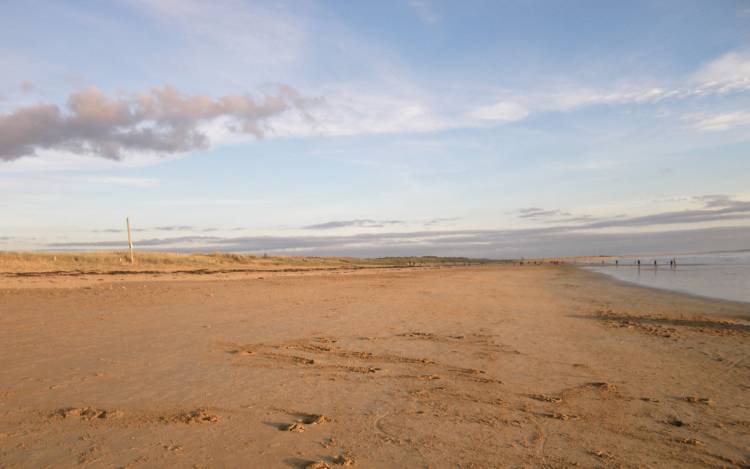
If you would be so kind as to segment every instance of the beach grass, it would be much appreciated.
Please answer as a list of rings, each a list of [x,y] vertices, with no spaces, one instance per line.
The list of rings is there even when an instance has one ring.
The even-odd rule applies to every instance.
[[[220,269],[261,269],[288,268],[313,269],[317,268],[378,267],[434,266],[445,265],[473,265],[499,262],[486,259],[475,259],[460,257],[399,257],[365,258],[329,256],[324,257],[310,256],[273,256],[229,253],[199,253],[137,252],[134,263],[130,263],[127,251],[97,251],[93,252],[0,252],[0,271],[9,272],[94,270],[99,271],[122,270],[159,270]]]

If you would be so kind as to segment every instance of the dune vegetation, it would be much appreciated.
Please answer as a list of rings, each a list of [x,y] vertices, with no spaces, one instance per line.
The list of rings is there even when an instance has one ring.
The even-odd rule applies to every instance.
[[[453,265],[471,265],[498,262],[485,259],[479,259],[444,257],[396,257],[374,258],[291,256],[272,256],[228,253],[197,253],[139,252],[135,253],[135,262],[131,264],[126,251],[100,251],[90,252],[41,253],[37,252],[0,252],[0,272],[110,271],[133,271],[156,270],[160,271],[191,270],[315,269],[342,268],[395,267]]]

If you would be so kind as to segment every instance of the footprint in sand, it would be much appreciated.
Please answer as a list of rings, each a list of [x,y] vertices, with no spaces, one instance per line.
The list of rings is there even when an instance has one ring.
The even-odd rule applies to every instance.
[[[322,343],[335,343],[339,340],[338,339],[327,337],[316,337],[313,339],[317,342]]]
[[[313,461],[308,463],[304,466],[305,468],[306,469],[331,469],[331,466],[329,465],[324,461]]]
[[[528,396],[528,397],[532,399],[544,402],[555,403],[559,403],[563,401],[561,397],[545,395],[546,394],[532,394]]]
[[[338,465],[347,466],[352,466],[355,464],[355,460],[352,458],[346,455],[340,455],[333,459],[333,462]]]
[[[607,391],[615,391],[617,390],[617,386],[613,384],[605,382],[592,382],[587,384],[587,386],[595,388],[600,390]]]
[[[204,409],[195,410],[179,414],[171,419],[171,422],[191,424],[214,423],[219,422],[219,416],[211,413]]]
[[[442,378],[438,375],[430,374],[432,375],[424,375],[416,376],[417,379],[427,381],[438,380]]]
[[[306,429],[305,425],[320,425],[331,421],[331,419],[325,415],[315,414],[303,414],[302,418],[296,422],[280,427],[280,430],[290,432],[304,432]]]
[[[396,334],[397,337],[402,337],[420,339],[431,340],[435,340],[436,336],[432,333],[417,331],[413,331],[415,332],[411,332]]]
[[[313,414],[309,414],[302,419],[302,423],[309,425],[314,425],[323,424],[331,421],[331,419],[324,415]]]
[[[91,407],[77,408],[70,407],[68,408],[61,408],[54,411],[50,416],[52,418],[77,418],[83,420],[87,420],[99,419],[103,420],[111,418],[116,418],[122,416],[123,412],[119,411],[105,410]]]
[[[290,357],[293,362],[302,364],[307,365],[311,365],[315,364],[315,360],[304,357],[296,356],[292,356]]]
[[[562,413],[553,412],[551,413],[543,413],[539,415],[549,418],[565,421],[571,420],[575,420],[579,419],[579,417],[574,415],[570,415]]]
[[[590,454],[599,458],[602,459],[608,460],[609,459],[614,459],[614,457],[612,454],[602,450],[589,450],[589,454]]]
[[[305,427],[302,423],[298,422],[297,422],[287,425],[281,427],[280,430],[290,432],[300,433],[305,431]]]
[[[666,423],[672,426],[679,427],[688,426],[688,424],[682,420],[678,418],[674,417],[671,417],[667,419]]]
[[[230,350],[228,353],[236,355],[254,355],[257,353],[256,352],[252,350],[242,349],[238,349],[236,350]]]
[[[705,446],[705,443],[700,440],[693,438],[678,438],[674,441],[676,441],[683,444],[695,446]]]
[[[683,398],[685,399],[684,400],[689,403],[698,403],[710,406],[714,406],[714,401],[709,398],[701,398],[693,396],[687,396]]]

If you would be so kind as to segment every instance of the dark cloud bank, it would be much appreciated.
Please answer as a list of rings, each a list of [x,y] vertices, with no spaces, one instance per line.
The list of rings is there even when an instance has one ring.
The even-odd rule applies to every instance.
[[[739,201],[723,195],[700,196],[692,199],[704,205],[699,209],[665,212],[645,216],[602,219],[537,208],[521,209],[518,216],[527,219],[530,214],[550,222],[538,228],[503,230],[425,230],[405,232],[382,232],[335,235],[221,237],[202,235],[191,235],[137,240],[140,249],[183,251],[211,251],[321,255],[380,256],[393,255],[432,255],[501,258],[606,254],[617,255],[659,252],[733,250],[750,249],[750,202]],[[308,230],[325,231],[351,227],[364,228],[379,228],[406,223],[398,220],[379,221],[368,219],[334,221],[304,227]],[[50,243],[48,249],[122,249],[123,241],[80,242]],[[714,221],[731,222],[740,226],[664,230],[665,226],[705,223]],[[164,226],[148,229],[156,231],[200,231],[192,226]],[[661,231],[627,233],[633,229],[648,228],[662,227]],[[620,228],[620,233],[609,232],[613,228]]]
[[[507,258],[521,257],[610,254],[633,254],[634,253],[750,249],[750,227],[727,227],[637,234],[585,233],[546,228],[525,230],[480,230],[420,231],[400,233],[369,233],[343,236],[266,236],[229,238],[206,236],[188,236],[137,240],[137,246],[142,249],[164,250],[188,252],[203,251],[270,253],[317,255],[381,256],[394,255],[432,255]],[[121,249],[125,246],[121,240],[84,243],[54,243],[47,246],[51,249]]]
[[[216,98],[203,95],[187,95],[171,87],[154,88],[150,92],[122,97],[109,97],[94,87],[70,95],[65,108],[52,104],[41,104],[19,108],[7,114],[0,114],[0,161],[10,161],[26,156],[35,156],[39,150],[56,150],[96,156],[112,159],[121,159],[126,151],[144,151],[159,154],[171,154],[206,148],[210,143],[207,136],[200,129],[201,124],[220,118],[228,119],[228,131],[263,137],[267,120],[293,109],[302,111],[307,101],[289,86],[277,86],[273,93],[256,98],[244,95],[229,95]]]
[[[519,210],[518,218],[551,223],[577,223],[580,229],[598,229],[614,227],[639,227],[663,225],[680,224],[742,219],[750,216],[750,202],[736,200],[726,195],[705,195],[691,198],[695,202],[703,203],[703,207],[698,209],[666,212],[637,217],[618,216],[600,219],[587,215],[575,215],[559,210],[549,210],[533,207]]]

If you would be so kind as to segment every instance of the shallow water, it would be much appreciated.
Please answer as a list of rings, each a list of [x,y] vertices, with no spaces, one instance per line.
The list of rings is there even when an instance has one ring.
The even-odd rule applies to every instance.
[[[651,287],[688,293],[702,296],[750,303],[750,251],[666,256],[662,257],[640,257],[641,263],[640,269],[636,264],[637,258],[619,258],[619,265],[615,265],[614,261],[601,265],[588,265],[588,269],[603,273],[620,280]],[[669,261],[674,258],[677,262],[676,267],[669,266]],[[654,268],[654,260],[658,262]]]

